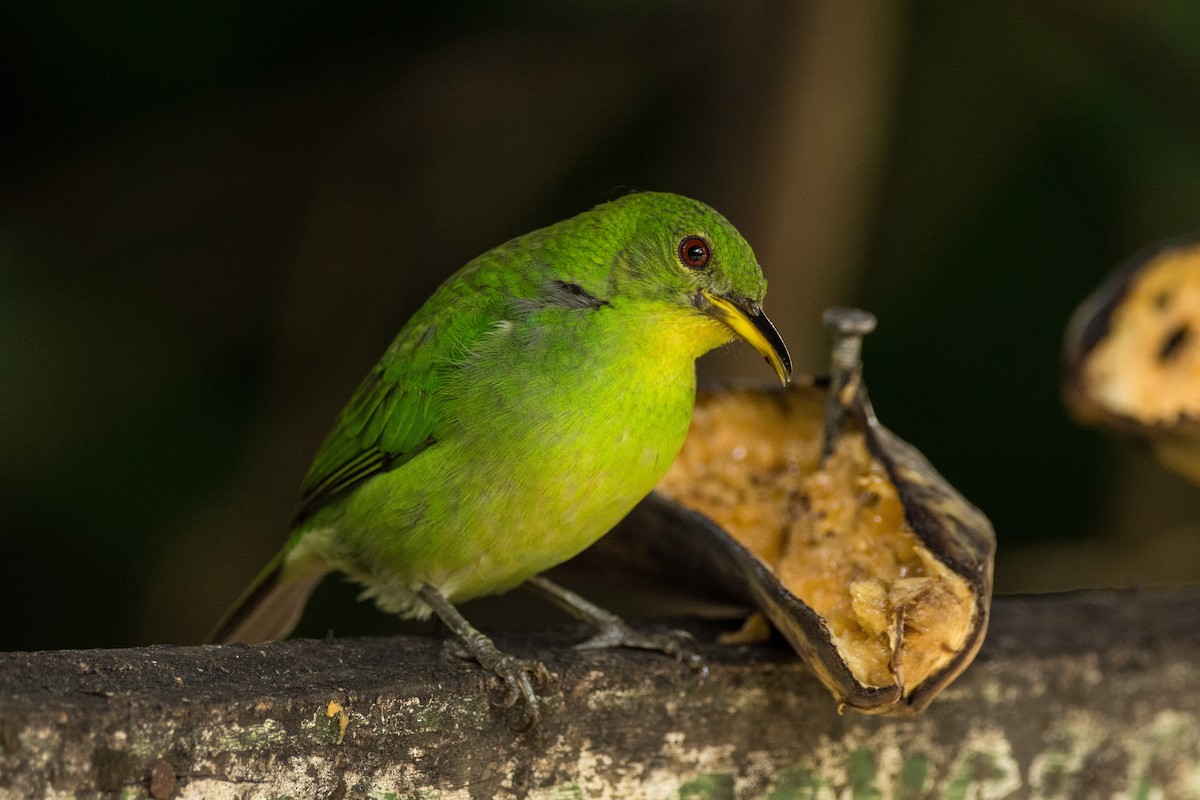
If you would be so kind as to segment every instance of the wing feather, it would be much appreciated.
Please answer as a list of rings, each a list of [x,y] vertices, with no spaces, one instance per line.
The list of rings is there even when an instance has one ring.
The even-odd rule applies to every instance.
[[[376,366],[358,388],[318,452],[302,486],[302,504],[293,521],[293,527],[326,502],[374,474],[399,467],[420,452],[436,443],[442,408],[442,393],[438,390],[453,370],[458,369],[479,338],[512,306],[500,292],[479,292],[478,287],[446,285],[401,331]]]

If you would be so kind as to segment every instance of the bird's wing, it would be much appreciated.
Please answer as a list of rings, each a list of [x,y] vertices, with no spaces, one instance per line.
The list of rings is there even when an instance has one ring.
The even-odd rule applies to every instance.
[[[437,388],[458,367],[477,341],[489,331],[503,312],[501,298],[468,297],[467,293],[457,293],[436,304],[436,310],[423,309],[404,328],[375,367],[358,388],[318,452],[302,486],[302,504],[293,521],[294,526],[325,502],[374,474],[398,467],[436,442],[443,394]]]

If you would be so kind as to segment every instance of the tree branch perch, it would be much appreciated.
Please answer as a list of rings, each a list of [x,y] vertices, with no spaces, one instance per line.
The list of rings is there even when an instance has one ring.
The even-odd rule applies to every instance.
[[[831,698],[783,646],[717,646],[717,623],[684,622],[701,642],[711,670],[707,681],[660,655],[631,651],[573,651],[579,629],[501,634],[496,641],[507,652],[542,659],[554,674],[538,728],[520,734],[509,728],[515,713],[491,706],[499,687],[481,669],[446,653],[434,637],[282,642],[269,644],[0,654],[0,797],[199,797],[593,798],[992,797],[1199,796],[1200,792],[1200,590],[1110,592],[996,599],[990,635],[977,661],[917,720],[839,715]]]

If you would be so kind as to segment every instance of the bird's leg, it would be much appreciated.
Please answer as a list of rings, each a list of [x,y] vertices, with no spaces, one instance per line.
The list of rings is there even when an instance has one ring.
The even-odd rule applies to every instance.
[[[517,658],[499,651],[491,639],[472,626],[452,604],[435,587],[425,584],[416,591],[420,597],[461,641],[469,653],[483,668],[496,674],[508,688],[504,699],[493,704],[505,708],[510,708],[523,698],[525,702],[525,718],[521,730],[537,722],[540,710],[540,702],[534,687],[543,688],[549,681],[549,672],[543,664],[534,660]]]
[[[592,603],[579,595],[560,586],[542,576],[536,576],[527,580],[526,586],[544,596],[574,617],[593,626],[597,632],[593,637],[576,645],[576,649],[594,649],[614,647],[626,647],[661,651],[688,665],[692,669],[707,675],[707,670],[702,657],[697,651],[694,637],[685,631],[675,630],[660,634],[643,633],[635,630],[618,616]]]

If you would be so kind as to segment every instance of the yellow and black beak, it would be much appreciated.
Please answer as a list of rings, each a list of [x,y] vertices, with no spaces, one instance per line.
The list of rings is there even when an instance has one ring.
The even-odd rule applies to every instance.
[[[757,302],[745,300],[737,301],[702,290],[695,296],[695,304],[699,310],[724,324],[761,354],[776,373],[784,385],[790,382],[792,374],[792,366],[786,346],[773,325]]]

